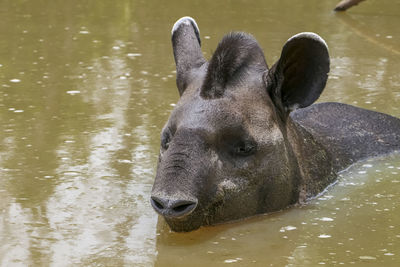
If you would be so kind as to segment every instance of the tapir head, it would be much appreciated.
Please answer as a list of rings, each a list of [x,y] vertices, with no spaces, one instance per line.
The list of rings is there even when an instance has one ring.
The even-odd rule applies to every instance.
[[[177,72],[177,85],[180,96],[180,100],[162,131],[160,152],[157,173],[152,191],[151,202],[154,209],[165,218],[173,231],[191,231],[203,225],[209,225],[243,218],[262,213],[279,210],[298,201],[301,175],[296,154],[288,134],[293,126],[289,114],[293,110],[311,105],[320,95],[325,86],[329,69],[329,56],[326,44],[318,35],[311,33],[298,34],[289,39],[284,46],[279,61],[269,69],[265,61],[264,54],[254,38],[246,33],[231,33],[223,38],[209,62],[205,60],[201,51],[199,30],[193,18],[185,17],[176,22],[172,30],[172,43]]]

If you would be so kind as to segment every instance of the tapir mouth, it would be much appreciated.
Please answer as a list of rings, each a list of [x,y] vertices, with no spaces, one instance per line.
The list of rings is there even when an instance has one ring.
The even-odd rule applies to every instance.
[[[197,218],[199,217],[196,213],[192,213],[191,215],[182,219],[171,219],[167,217],[163,217],[172,231],[177,232],[190,232],[198,229],[203,225],[201,218]]]

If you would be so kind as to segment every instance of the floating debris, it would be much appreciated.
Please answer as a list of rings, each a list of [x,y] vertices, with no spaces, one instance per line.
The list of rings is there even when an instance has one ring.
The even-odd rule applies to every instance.
[[[370,256],[360,256],[359,258],[362,260],[376,260],[376,257]]]
[[[294,226],[289,226],[291,225],[283,227],[280,229],[280,232],[291,231],[295,230],[298,228]]]
[[[133,58],[142,56],[142,54],[138,53],[128,53],[127,55],[128,57],[132,57]]]
[[[69,90],[71,91],[67,91],[67,94],[73,95],[82,93],[78,90]]]
[[[323,217],[319,219],[321,221],[330,222],[335,220],[332,218],[327,217]]]
[[[233,259],[228,259],[223,262],[225,263],[234,263],[239,261],[243,259],[241,258],[237,258]]]

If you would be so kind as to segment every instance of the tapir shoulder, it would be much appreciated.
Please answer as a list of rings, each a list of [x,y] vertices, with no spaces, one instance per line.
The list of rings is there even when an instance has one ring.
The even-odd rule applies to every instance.
[[[332,158],[336,163],[337,167],[344,167],[356,161],[369,157],[374,157],[398,151],[400,151],[400,119],[389,115],[344,104],[328,102],[315,104],[303,109],[299,109],[291,113],[291,118],[308,132],[322,145],[330,152]]]

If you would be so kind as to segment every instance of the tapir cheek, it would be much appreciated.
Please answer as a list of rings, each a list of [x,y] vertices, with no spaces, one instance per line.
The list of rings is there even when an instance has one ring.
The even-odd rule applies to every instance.
[[[217,200],[222,199],[226,197],[226,195],[237,194],[239,194],[243,185],[240,185],[237,181],[225,179],[217,185],[216,201]]]

